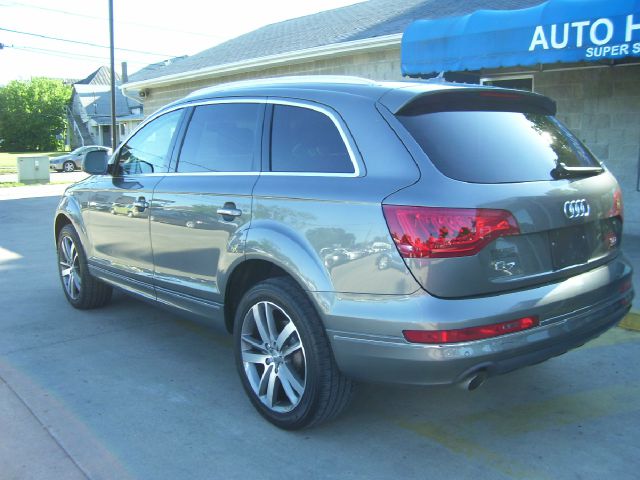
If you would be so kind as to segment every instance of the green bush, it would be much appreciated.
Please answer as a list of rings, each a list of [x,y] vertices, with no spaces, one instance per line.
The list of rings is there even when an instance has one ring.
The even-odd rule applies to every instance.
[[[66,108],[71,98],[72,88],[61,81],[47,78],[33,78],[27,81],[19,81],[15,80],[0,89],[0,151],[45,151],[62,149],[63,145],[61,138],[66,130]]]

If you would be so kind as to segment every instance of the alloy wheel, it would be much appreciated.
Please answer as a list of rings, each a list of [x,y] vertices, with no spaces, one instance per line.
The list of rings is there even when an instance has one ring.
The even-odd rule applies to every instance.
[[[75,300],[79,298],[81,291],[81,281],[79,268],[79,255],[75,244],[72,238],[68,236],[63,236],[60,242],[59,249],[59,263],[60,273],[65,290],[71,299]]]
[[[254,393],[266,407],[275,412],[284,413],[291,411],[299,404],[305,392],[307,368],[305,352],[298,330],[288,314],[280,307],[272,302],[262,301],[257,303],[247,311],[242,324],[241,337],[241,356],[245,374]]]

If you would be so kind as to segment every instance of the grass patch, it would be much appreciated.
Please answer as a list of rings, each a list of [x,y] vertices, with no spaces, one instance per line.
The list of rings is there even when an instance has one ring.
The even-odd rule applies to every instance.
[[[58,182],[35,182],[31,183],[13,182],[0,182],[0,188],[20,187],[29,186],[52,185],[71,184],[75,182],[71,181],[60,181]]]
[[[38,157],[43,156],[54,157],[66,154],[67,152],[0,152],[0,174],[11,173],[17,173],[17,158],[23,156],[36,156]]]
[[[626,329],[640,332],[640,314],[630,313],[620,322],[619,326]]]

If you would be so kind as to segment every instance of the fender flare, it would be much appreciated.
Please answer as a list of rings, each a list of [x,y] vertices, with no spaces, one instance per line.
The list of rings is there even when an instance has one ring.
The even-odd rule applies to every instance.
[[[322,291],[327,292],[335,290],[328,271],[311,245],[300,233],[277,222],[270,220],[259,220],[252,223],[247,232],[247,237],[245,247],[245,260],[257,259],[271,262],[285,271],[300,284],[304,290],[314,292]]]
[[[72,195],[65,195],[61,200],[56,211],[54,226],[54,243],[57,243],[57,235],[60,229],[60,222],[64,219],[74,227],[80,238],[82,245],[86,252],[89,245],[88,234],[81,212],[81,207],[77,200]]]

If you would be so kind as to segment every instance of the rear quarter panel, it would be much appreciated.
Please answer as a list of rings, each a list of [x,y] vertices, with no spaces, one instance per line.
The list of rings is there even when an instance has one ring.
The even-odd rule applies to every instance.
[[[416,291],[419,287],[399,256],[391,238],[382,211],[381,203],[386,196],[417,181],[420,176],[419,170],[403,145],[379,113],[371,100],[346,95],[332,98],[331,106],[338,116],[360,166],[360,174],[356,177],[333,176],[329,174],[261,174],[254,189],[253,219],[247,238],[246,258],[265,258],[281,266],[288,271],[308,290],[376,294],[406,294]],[[388,257],[381,269],[379,259],[383,254]]]

